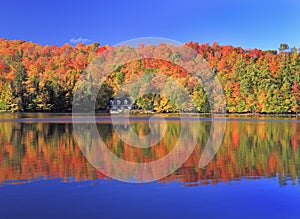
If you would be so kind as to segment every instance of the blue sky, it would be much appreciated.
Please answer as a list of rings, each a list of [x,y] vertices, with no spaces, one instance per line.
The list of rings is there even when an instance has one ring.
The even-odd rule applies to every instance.
[[[0,17],[0,38],[15,39],[21,39],[37,43],[53,45],[54,44],[61,45],[73,39],[72,43],[85,39],[86,43],[96,41],[102,45],[107,44],[113,45],[133,38],[144,37],[163,37],[182,42],[196,41],[202,43],[215,41],[222,45],[232,45],[246,48],[277,49],[280,43],[287,43],[291,46],[300,47],[300,0],[208,0],[204,1],[198,0],[171,1],[167,0],[131,1],[104,0],[94,1],[85,0],[77,1],[50,0],[46,1],[38,0],[1,0]]]

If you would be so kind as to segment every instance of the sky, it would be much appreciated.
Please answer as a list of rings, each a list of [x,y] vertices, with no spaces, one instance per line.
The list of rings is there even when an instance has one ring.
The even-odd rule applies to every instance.
[[[50,0],[46,1],[38,0],[1,0],[0,9],[0,38],[24,40],[45,45],[62,45],[66,43],[74,44],[81,42],[88,44],[92,42],[98,42],[102,45],[114,45],[131,39],[143,37],[161,37],[166,38],[184,43],[192,41],[203,43],[216,41],[221,45],[227,45],[240,46],[244,48],[277,49],[281,43],[286,43],[290,46],[300,47],[300,0],[186,0],[182,1],[158,0],[134,0],[130,1],[106,0],[86,0],[76,1]]]

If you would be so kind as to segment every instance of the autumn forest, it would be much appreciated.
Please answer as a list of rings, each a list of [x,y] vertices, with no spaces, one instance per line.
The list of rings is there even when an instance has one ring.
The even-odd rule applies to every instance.
[[[73,46],[66,44],[60,47],[56,46],[45,46],[20,40],[12,40],[0,39],[0,111],[15,112],[66,112],[72,110],[72,105],[74,90],[79,79],[83,75],[88,64],[92,62],[96,56],[111,46],[100,46],[97,42],[89,45],[79,44]],[[297,113],[300,109],[300,92],[299,88],[300,78],[300,51],[295,48],[289,49],[287,44],[281,44],[278,50],[245,49],[231,46],[221,46],[216,43],[211,45],[191,42],[185,44],[193,49],[206,60],[210,67],[212,77],[217,77],[222,85],[226,101],[226,109],[228,113]],[[136,75],[143,75],[145,83],[152,83],[156,79],[151,76],[151,72],[158,72],[175,78],[188,89],[190,97],[193,101],[198,112],[204,113],[210,111],[206,93],[200,85],[195,84],[189,74],[183,69],[170,63],[157,63],[152,60],[141,60],[117,67],[103,85],[99,93],[99,100],[96,105],[96,110],[105,111],[109,98],[115,97],[121,85]],[[145,109],[151,104],[151,110],[160,113],[177,112],[178,110],[170,100],[157,94],[139,97],[136,102],[139,106]],[[144,50],[154,50],[158,53],[166,52],[163,45],[153,46],[145,46]],[[144,89],[141,83],[137,89]],[[176,53],[170,56],[176,58]]]

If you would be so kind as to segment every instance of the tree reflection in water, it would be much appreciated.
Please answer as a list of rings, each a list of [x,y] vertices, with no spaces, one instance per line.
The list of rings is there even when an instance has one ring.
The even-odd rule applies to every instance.
[[[203,169],[198,169],[198,163],[204,146],[209,136],[210,126],[210,121],[201,121],[201,125],[198,142],[194,152],[182,167],[169,176],[159,180],[161,183],[175,180],[187,183],[186,185],[214,184],[233,180],[250,179],[258,179],[262,177],[277,177],[280,185],[285,185],[289,180],[294,184],[299,184],[300,166],[300,151],[299,146],[300,134],[299,125],[296,121],[284,122],[231,120],[227,122],[226,132],[221,146],[213,160]],[[86,160],[76,142],[71,123],[30,123],[4,122],[0,125],[0,183],[21,183],[25,181],[31,181],[41,177],[47,179],[60,178],[65,181],[74,180],[78,181],[87,180],[95,180],[99,178],[108,178],[98,171]],[[133,147],[121,141],[114,128],[120,130],[125,136],[129,127],[121,124],[115,127],[109,122],[96,124],[101,136],[111,151],[121,158],[133,162],[149,162],[163,157],[170,152],[178,139],[180,128],[180,121],[168,121],[166,133],[160,142],[150,148],[139,148]],[[131,128],[139,135],[147,135],[150,131],[147,121],[132,121]],[[121,165],[119,171],[123,171]]]

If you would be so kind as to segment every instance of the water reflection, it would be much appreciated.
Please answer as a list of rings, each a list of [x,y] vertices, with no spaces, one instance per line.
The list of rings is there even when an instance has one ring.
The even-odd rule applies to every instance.
[[[203,169],[198,168],[199,159],[209,136],[210,126],[210,121],[201,121],[199,137],[195,151],[182,167],[168,177],[163,178],[159,182],[166,182],[174,180],[184,182],[191,186],[206,184],[215,184],[220,181],[224,182],[246,178],[253,179],[259,179],[263,177],[276,177],[281,185],[285,185],[289,180],[294,184],[299,184],[300,166],[300,153],[299,144],[300,136],[299,123],[295,121],[273,121],[228,120],[223,142],[214,159]],[[89,164],[76,143],[71,123],[38,123],[2,122],[0,126],[0,183],[23,183],[42,178],[47,179],[60,178],[65,181],[74,180],[78,181],[85,180],[93,180],[106,177]],[[180,134],[180,121],[170,120],[167,126],[164,138],[152,148],[141,148],[133,147],[121,141],[115,127],[124,135],[128,132],[129,127],[121,123],[116,127],[107,121],[97,124],[100,134],[111,151],[118,156],[131,162],[149,162],[163,157],[172,150]],[[147,135],[149,131],[149,126],[146,120],[133,120],[130,125],[137,135]],[[118,171],[122,172],[122,165]],[[193,129],[192,122],[190,129]]]

